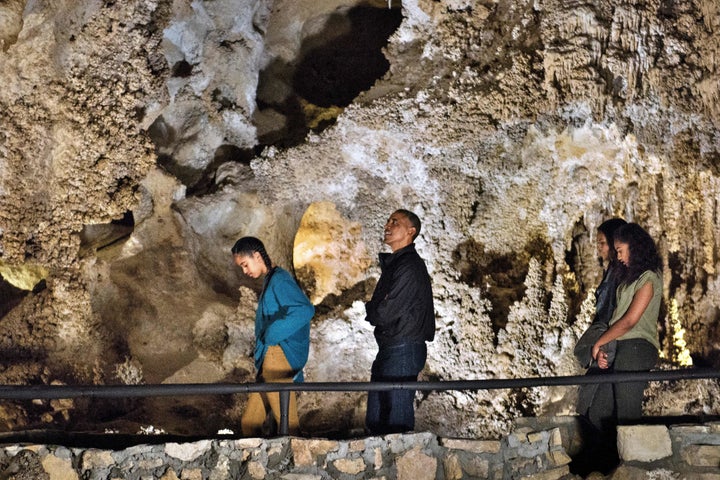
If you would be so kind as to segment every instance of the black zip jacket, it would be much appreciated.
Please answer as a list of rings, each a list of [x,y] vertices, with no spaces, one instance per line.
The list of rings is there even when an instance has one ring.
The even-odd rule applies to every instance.
[[[375,327],[374,334],[379,346],[416,342],[433,341],[435,332],[435,322],[434,307],[431,283],[425,263],[415,250],[415,245],[411,244],[393,253],[380,253],[381,276],[370,301],[366,303],[366,320]]]

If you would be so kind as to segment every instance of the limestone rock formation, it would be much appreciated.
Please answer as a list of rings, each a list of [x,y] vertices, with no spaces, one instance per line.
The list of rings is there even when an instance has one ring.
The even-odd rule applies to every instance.
[[[311,204],[303,215],[295,237],[293,252],[293,264],[298,280],[308,293],[311,301],[315,304],[322,302],[328,294],[338,296],[363,281],[371,262],[367,255],[366,248],[363,242],[358,242],[361,227],[357,222],[348,223],[341,217],[331,202],[319,202]]]
[[[399,206],[415,211],[424,222],[417,246],[433,278],[438,327],[422,379],[503,378],[581,373],[571,356],[573,342],[593,313],[586,306],[600,275],[593,244],[596,227],[607,217],[620,216],[643,225],[658,242],[664,259],[664,311],[659,326],[668,365],[672,365],[680,332],[687,354],[699,365],[718,365],[720,284],[718,269],[720,119],[720,5],[714,0],[664,1],[604,0],[573,4],[557,0],[231,0],[176,2],[163,0],[0,2],[0,271],[1,275],[0,377],[4,383],[66,383],[252,381],[252,307],[259,284],[242,277],[228,251],[239,235],[263,238],[273,261],[295,272],[316,305],[308,381],[367,380],[375,346],[362,308],[378,275],[379,234],[388,215]],[[80,400],[61,412],[47,403],[4,406],[4,429],[108,424],[121,431],[149,424],[182,433],[235,427],[244,398],[101,403],[102,416],[87,415],[99,407]],[[498,434],[518,415],[572,412],[573,388],[511,392],[439,392],[417,396],[418,428],[449,436]],[[343,434],[362,427],[363,394],[300,395],[306,431]],[[683,413],[717,414],[717,404],[701,401]],[[321,225],[305,216],[319,205],[327,205]],[[312,240],[314,259],[303,258],[302,244]],[[663,388],[652,388],[652,398],[670,398]],[[648,402],[648,412],[658,412],[664,401]]]

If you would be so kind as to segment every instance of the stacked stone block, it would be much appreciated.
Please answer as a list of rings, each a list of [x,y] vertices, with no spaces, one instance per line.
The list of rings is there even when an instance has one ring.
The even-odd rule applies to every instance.
[[[295,480],[371,480],[451,480],[474,479],[507,480],[554,480],[578,478],[570,472],[567,445],[575,441],[567,417],[560,417],[556,427],[539,429],[528,426],[528,422],[500,440],[485,440],[440,438],[429,432],[392,435],[345,440],[311,439],[294,437],[204,440],[184,443],[144,444],[120,450],[89,448],[71,448],[54,445],[8,445],[0,448],[0,479],[78,480],[240,480],[280,479]],[[621,427],[618,431],[618,448],[623,463],[608,478],[612,480],[659,479],[720,480],[720,422],[701,425],[681,425],[668,427],[656,425]]]
[[[618,450],[622,463],[614,475],[619,478],[638,479],[662,472],[678,472],[684,480],[720,480],[720,421],[701,425],[676,425],[668,427],[663,425],[646,425],[618,427]],[[681,478],[672,474],[669,478]]]
[[[25,478],[75,480],[158,479],[163,480],[280,479],[303,480],[342,479],[454,480],[480,478],[529,478],[549,468],[556,470],[557,458],[564,458],[558,429],[545,432],[517,432],[503,441],[439,438],[430,433],[398,434],[349,440],[309,439],[293,437],[267,439],[205,440],[194,442],[135,446],[122,450],[85,449],[46,445],[12,445],[0,449],[0,478],[7,478],[21,471],[32,476]],[[537,478],[559,478],[556,473]]]
[[[562,478],[570,474],[569,467],[571,459],[564,450],[560,429],[556,428],[538,432],[526,427],[517,430],[503,439],[503,455],[504,461],[502,478],[512,479],[529,478],[541,478],[545,480],[554,480]]]

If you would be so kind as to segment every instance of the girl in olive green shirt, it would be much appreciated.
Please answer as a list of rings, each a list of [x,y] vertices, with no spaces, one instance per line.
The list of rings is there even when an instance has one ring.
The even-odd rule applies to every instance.
[[[608,330],[597,340],[592,349],[592,357],[598,361],[599,367],[616,372],[650,371],[656,365],[660,346],[658,336],[657,326],[662,297],[662,262],[655,243],[648,233],[635,223],[628,223],[614,232],[614,246],[622,268],[619,274],[619,285],[616,291],[616,306],[610,321]],[[642,417],[642,404],[646,382],[624,382],[612,384],[612,398],[606,406],[605,418],[608,428],[614,433],[616,425],[636,422]],[[600,347],[617,339],[617,347],[614,362],[609,365]]]

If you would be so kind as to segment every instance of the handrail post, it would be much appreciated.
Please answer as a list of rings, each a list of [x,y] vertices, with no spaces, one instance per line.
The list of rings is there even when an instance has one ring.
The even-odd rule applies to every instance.
[[[287,436],[289,433],[289,415],[290,395],[290,391],[281,390],[279,393],[280,407],[280,417],[279,434],[282,436]]]

